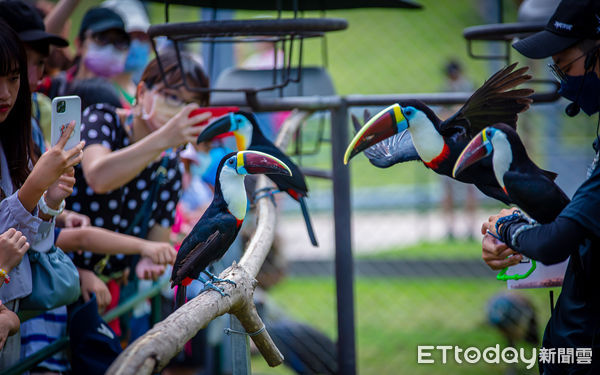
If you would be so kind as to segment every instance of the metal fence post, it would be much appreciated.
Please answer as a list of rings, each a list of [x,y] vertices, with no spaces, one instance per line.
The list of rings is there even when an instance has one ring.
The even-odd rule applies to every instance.
[[[231,333],[231,343],[232,375],[251,375],[250,354],[250,346],[248,336],[244,334]],[[244,332],[244,328],[239,321],[233,314],[229,314],[230,320],[230,328],[235,331],[240,332]]]
[[[355,332],[354,321],[354,286],[353,263],[351,243],[351,224],[350,175],[349,168],[343,162],[344,153],[348,142],[348,105],[343,99],[342,104],[331,112],[331,132],[332,154],[333,183],[334,216],[335,238],[335,266],[337,301],[338,335],[338,358],[339,374],[352,375],[356,373]]]

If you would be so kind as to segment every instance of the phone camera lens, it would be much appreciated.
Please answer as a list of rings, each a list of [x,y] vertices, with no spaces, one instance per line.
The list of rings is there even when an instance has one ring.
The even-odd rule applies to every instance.
[[[64,101],[58,101],[57,106],[57,112],[60,113],[64,113],[66,110],[66,102]]]

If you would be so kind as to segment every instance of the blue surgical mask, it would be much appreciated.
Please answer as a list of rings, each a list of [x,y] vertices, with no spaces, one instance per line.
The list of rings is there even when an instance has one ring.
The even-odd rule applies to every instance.
[[[148,62],[150,54],[150,47],[149,43],[140,41],[136,39],[133,39],[130,45],[129,51],[125,63],[125,71],[133,73],[134,76],[138,75],[141,76],[141,74],[145,68]]]
[[[590,116],[600,111],[600,79],[593,71],[589,71],[585,75],[575,76],[566,75],[567,79],[561,82],[561,85],[558,94],[573,102],[576,102],[585,113]]]

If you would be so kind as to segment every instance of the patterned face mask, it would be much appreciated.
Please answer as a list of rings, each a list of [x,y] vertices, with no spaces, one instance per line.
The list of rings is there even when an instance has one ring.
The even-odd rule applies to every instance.
[[[83,62],[88,70],[100,77],[110,78],[123,72],[127,55],[127,51],[123,51],[116,48],[111,44],[100,46],[94,42],[90,42],[88,49],[83,60]]]

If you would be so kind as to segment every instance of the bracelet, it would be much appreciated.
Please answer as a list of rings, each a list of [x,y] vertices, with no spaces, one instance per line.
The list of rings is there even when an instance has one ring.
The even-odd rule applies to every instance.
[[[495,228],[496,232],[500,238],[504,238],[504,230],[506,227],[504,224],[520,221],[523,217],[523,216],[520,210],[515,210],[512,214],[507,216],[501,217],[496,221]]]
[[[2,278],[4,279],[3,282],[8,284],[9,282],[10,284],[10,278],[6,272],[3,268],[0,268],[0,278]]]
[[[62,201],[58,210],[53,209],[48,206],[45,200],[45,193],[40,199],[38,203],[38,205],[41,211],[42,212],[47,215],[52,216],[56,216],[60,214],[63,210],[65,206],[65,202],[64,200]]]

